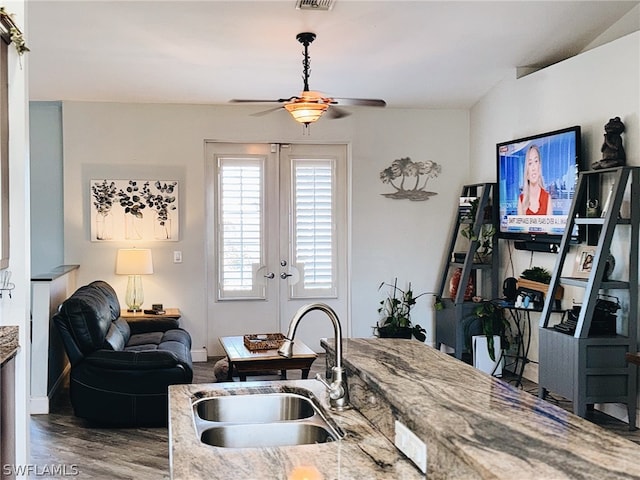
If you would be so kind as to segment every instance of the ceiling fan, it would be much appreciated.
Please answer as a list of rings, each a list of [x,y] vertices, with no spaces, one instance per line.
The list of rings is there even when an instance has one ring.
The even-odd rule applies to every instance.
[[[298,33],[296,39],[304,46],[303,75],[304,83],[303,90],[299,96],[269,100],[247,99],[231,99],[231,103],[280,103],[284,105],[253,114],[259,116],[284,108],[292,115],[295,120],[307,126],[316,121],[327,111],[330,118],[341,118],[351,114],[337,105],[357,105],[379,107],[386,107],[386,101],[379,99],[339,98],[326,96],[319,92],[309,90],[309,78],[310,64],[308,50],[309,45],[315,40],[316,34],[309,32]]]

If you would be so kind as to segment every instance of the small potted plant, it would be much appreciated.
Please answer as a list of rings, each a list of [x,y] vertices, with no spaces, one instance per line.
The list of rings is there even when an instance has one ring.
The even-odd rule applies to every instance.
[[[397,277],[392,285],[385,282],[380,283],[379,290],[385,287],[390,287],[390,291],[385,299],[380,301],[380,306],[377,311],[382,317],[374,329],[376,336],[383,338],[405,338],[409,339],[413,337],[422,342],[426,341],[426,330],[419,325],[413,325],[411,321],[411,311],[416,303],[417,299],[429,292],[425,292],[414,296],[410,282],[406,290],[400,289],[397,285]]]
[[[490,359],[495,362],[494,336],[500,336],[501,349],[506,350],[509,344],[507,334],[510,329],[510,324],[504,314],[504,310],[490,301],[486,300],[481,300],[473,310],[473,314],[466,319],[464,327],[467,344],[471,339],[471,331],[478,328],[477,324],[479,323],[481,334],[487,338],[487,348]],[[466,348],[470,348],[469,343]]]

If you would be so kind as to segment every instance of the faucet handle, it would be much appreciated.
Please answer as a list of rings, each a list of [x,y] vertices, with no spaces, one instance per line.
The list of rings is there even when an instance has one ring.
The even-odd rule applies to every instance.
[[[343,397],[345,392],[341,382],[333,382],[330,384],[324,379],[322,377],[318,372],[315,378],[323,384],[327,389],[329,394],[329,398],[335,400],[339,399]]]
[[[322,377],[320,373],[316,373],[315,378],[315,379],[319,381],[329,390],[331,389],[331,387],[327,381]]]

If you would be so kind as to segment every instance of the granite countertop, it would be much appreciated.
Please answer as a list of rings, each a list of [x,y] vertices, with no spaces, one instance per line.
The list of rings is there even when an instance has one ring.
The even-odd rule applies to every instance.
[[[283,381],[233,382],[169,386],[170,423],[169,430],[171,476],[174,480],[223,479],[331,479],[357,480],[365,479],[416,479],[425,477],[418,469],[398,452],[392,443],[370,425],[363,416],[353,409],[342,412],[329,412],[329,415],[346,434],[342,440],[320,444],[285,447],[259,448],[219,448],[202,443],[197,436],[193,418],[192,401],[203,396],[218,396],[244,393],[249,389],[253,392],[269,393],[299,389],[310,390],[328,413],[329,409],[324,387],[316,380],[287,380]]]
[[[15,356],[19,347],[19,326],[0,326],[0,366]]]
[[[515,388],[437,350],[416,341],[385,339],[344,339],[343,356],[349,379],[351,402],[380,432],[393,439],[393,419],[399,419],[427,443],[428,454],[427,478],[564,479],[640,479],[640,446],[524,391]],[[331,355],[333,341],[323,340],[322,344]]]

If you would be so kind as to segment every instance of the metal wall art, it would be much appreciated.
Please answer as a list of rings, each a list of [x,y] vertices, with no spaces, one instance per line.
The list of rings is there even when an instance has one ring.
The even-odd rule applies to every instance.
[[[91,216],[91,241],[147,240],[164,241],[179,241],[179,207],[178,182],[173,180],[104,180],[90,180]]]
[[[431,161],[424,161],[414,162],[408,157],[404,157],[393,161],[391,165],[383,170],[380,174],[380,178],[383,183],[391,185],[395,190],[394,192],[380,194],[386,197],[394,199],[408,199],[412,201],[423,201],[428,200],[430,196],[437,195],[437,192],[426,191],[427,182],[431,178],[437,177],[441,172],[441,166],[435,162]]]

